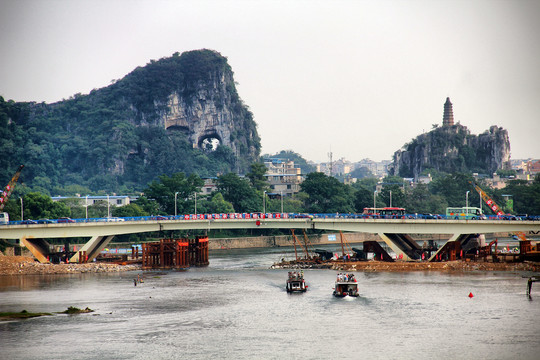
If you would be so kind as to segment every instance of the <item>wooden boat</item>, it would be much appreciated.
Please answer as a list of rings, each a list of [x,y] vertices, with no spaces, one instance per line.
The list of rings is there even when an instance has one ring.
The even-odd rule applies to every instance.
[[[354,274],[343,274],[339,273],[337,277],[335,284],[333,295],[336,297],[347,297],[345,296],[354,297],[358,297],[359,295],[358,290],[358,286],[357,281]]]
[[[286,289],[288,293],[297,292],[304,292],[306,291],[308,287],[305,283],[303,272],[304,271],[298,272],[294,271],[288,273],[288,278],[286,284]]]

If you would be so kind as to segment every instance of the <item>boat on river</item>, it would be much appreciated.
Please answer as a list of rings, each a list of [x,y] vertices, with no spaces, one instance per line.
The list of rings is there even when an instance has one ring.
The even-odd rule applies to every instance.
[[[303,271],[298,272],[296,271],[292,271],[288,273],[288,278],[286,284],[286,289],[288,293],[299,292],[306,292],[306,291],[308,287],[305,282]]]
[[[339,273],[336,280],[333,295],[336,297],[347,297],[345,296],[354,297],[358,297],[359,295],[358,290],[358,286],[357,281],[354,274],[345,274]]]

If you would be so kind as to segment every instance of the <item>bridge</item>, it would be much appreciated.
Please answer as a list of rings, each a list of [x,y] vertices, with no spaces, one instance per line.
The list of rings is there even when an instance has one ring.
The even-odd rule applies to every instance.
[[[165,218],[158,220],[138,220],[107,222],[87,222],[14,225],[0,225],[0,239],[14,239],[19,240],[20,245],[26,246],[40,262],[47,262],[47,255],[49,251],[49,245],[45,239],[80,237],[90,238],[80,250],[85,252],[91,262],[110,242],[116,235],[177,230],[206,230],[237,229],[305,229],[373,233],[378,235],[396,254],[403,253],[405,260],[418,260],[420,247],[408,234],[451,234],[449,241],[464,244],[477,234],[505,232],[531,232],[540,233],[540,221],[482,220],[411,219],[381,219],[336,217],[330,218],[314,216],[301,218],[221,219],[201,219],[187,220],[176,218]],[[79,262],[79,253],[70,258],[70,262]],[[434,253],[430,259],[431,261],[438,253]]]

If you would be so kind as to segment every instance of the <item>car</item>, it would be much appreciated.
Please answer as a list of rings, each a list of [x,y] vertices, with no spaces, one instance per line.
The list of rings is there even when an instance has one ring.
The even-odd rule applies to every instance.
[[[68,217],[62,217],[57,220],[58,223],[75,223],[76,221]]]
[[[28,219],[27,220],[23,220],[22,219],[21,224],[37,224],[38,222],[34,220]]]
[[[36,222],[39,224],[51,224],[55,222],[53,220],[45,219],[40,219]]]
[[[125,219],[117,217],[109,217],[111,218],[106,218],[106,220],[104,221],[111,222],[121,222],[125,221]]]
[[[168,217],[160,215],[156,215],[158,216],[153,216],[152,215],[151,220],[168,220]]]

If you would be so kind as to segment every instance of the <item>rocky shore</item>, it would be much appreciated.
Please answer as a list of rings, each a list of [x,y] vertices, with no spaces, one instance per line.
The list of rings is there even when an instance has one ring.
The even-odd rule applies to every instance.
[[[496,263],[486,262],[453,261],[443,262],[390,262],[372,261],[359,261],[353,262],[333,261],[321,263],[297,262],[293,261],[289,262],[285,261],[280,263],[274,264],[271,268],[296,269],[306,269],[313,268],[330,269],[340,271],[351,272],[355,271],[360,272],[400,272],[423,271],[458,272],[481,271],[521,271],[540,272],[540,263],[530,262],[509,263],[503,262]]]
[[[423,271],[458,272],[483,271],[519,271],[540,272],[540,262],[499,263],[458,261],[440,262],[385,262],[372,260],[370,261],[344,262],[340,261],[333,261],[321,263],[286,261],[272,265],[272,269],[329,269],[338,271],[355,272],[400,272]],[[31,257],[17,256],[0,256],[0,276],[7,275],[65,274],[115,272],[128,271],[137,271],[141,270],[140,264],[134,264],[124,265],[108,263],[68,264],[41,264]]]
[[[138,265],[124,265],[104,263],[70,264],[43,264],[30,257],[18,256],[0,256],[0,276],[5,275],[27,275],[50,274],[94,273],[140,270],[142,266]]]

